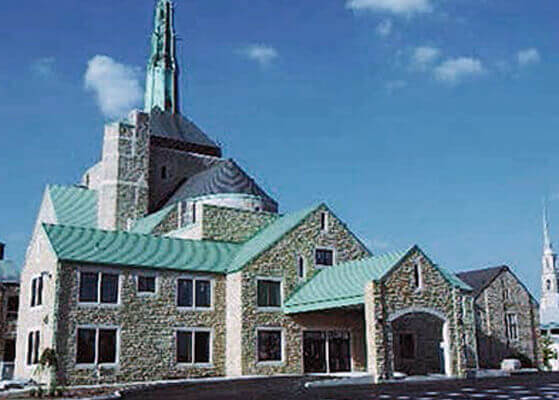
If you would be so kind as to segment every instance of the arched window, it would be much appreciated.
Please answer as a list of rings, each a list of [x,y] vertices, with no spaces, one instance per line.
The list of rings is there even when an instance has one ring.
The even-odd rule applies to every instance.
[[[161,169],[161,179],[166,180],[168,176],[167,169],[166,165],[165,167],[164,165]]]
[[[321,215],[321,230],[325,232],[328,231],[328,215],[326,212],[322,212]]]
[[[422,273],[421,266],[417,263],[414,264],[413,273],[413,283],[416,290],[420,290],[421,289],[423,285],[422,278]]]
[[[297,274],[299,279],[304,279],[305,275],[305,262],[303,257],[301,256],[299,256],[297,260]]]
[[[546,280],[546,290],[550,291],[551,289],[551,282],[548,278],[548,280]]]

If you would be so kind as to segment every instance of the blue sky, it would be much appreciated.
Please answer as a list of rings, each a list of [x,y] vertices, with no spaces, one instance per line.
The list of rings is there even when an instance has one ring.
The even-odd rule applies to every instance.
[[[538,295],[541,249],[541,205],[543,196],[549,196],[552,234],[559,239],[559,154],[559,113],[559,52],[558,3],[554,0],[486,0],[473,2],[464,0],[177,0],[176,26],[180,39],[182,110],[224,146],[226,156],[236,158],[280,203],[282,211],[297,209],[325,200],[343,220],[378,253],[419,243],[434,260],[454,270],[508,263]],[[69,0],[5,3],[0,16],[0,86],[2,133],[0,180],[0,240],[8,243],[8,256],[21,263],[46,183],[72,184],[99,158],[104,121],[124,107],[137,102],[147,58],[153,4],[152,0],[97,0],[93,2]],[[115,97],[115,88],[122,88],[123,98]]]

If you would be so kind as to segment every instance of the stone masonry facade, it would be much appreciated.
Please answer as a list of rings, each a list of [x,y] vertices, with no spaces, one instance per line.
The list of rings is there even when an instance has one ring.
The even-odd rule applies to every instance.
[[[485,368],[499,368],[502,360],[506,358],[518,358],[525,367],[537,367],[541,359],[539,345],[539,316],[538,305],[536,301],[512,273],[508,269],[503,272],[476,297],[475,301],[480,367]],[[515,315],[517,322],[517,331],[518,335],[517,339],[512,339],[507,335],[505,319],[507,314]]]

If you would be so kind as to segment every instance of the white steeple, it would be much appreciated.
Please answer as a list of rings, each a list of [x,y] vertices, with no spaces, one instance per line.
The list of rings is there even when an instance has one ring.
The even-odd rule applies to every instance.
[[[559,322],[559,295],[557,271],[557,257],[554,251],[550,237],[547,210],[547,206],[544,200],[543,215],[543,229],[544,239],[542,263],[540,315],[541,323]]]

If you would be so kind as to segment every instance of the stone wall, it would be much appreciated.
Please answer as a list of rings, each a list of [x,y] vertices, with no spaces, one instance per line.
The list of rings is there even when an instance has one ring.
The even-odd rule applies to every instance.
[[[485,368],[499,368],[501,361],[505,358],[519,358],[525,367],[537,366],[539,362],[538,351],[539,320],[538,305],[526,289],[509,270],[501,273],[475,300],[478,330],[478,344],[480,367]],[[516,314],[518,322],[518,340],[509,340],[506,333],[505,316],[508,312]],[[505,290],[509,292],[505,297]]]
[[[148,189],[147,182],[149,155],[149,134],[147,122],[148,115],[137,111],[130,115],[130,123],[115,123],[106,125],[103,146],[102,167],[103,171],[102,182],[99,189],[99,205],[98,216],[99,226],[103,229],[118,229],[127,230],[128,220],[136,220],[146,215],[148,210]]]
[[[394,373],[393,334],[392,322],[397,320],[399,314],[429,312],[447,323],[447,332],[442,334],[448,337],[450,347],[447,353],[447,374],[464,376],[466,370],[476,368],[475,329],[472,298],[469,294],[454,288],[420,251],[416,249],[380,282],[371,286],[367,293],[366,306],[367,313],[366,317],[368,334],[368,350],[372,355],[368,358],[375,360],[375,365],[369,367],[370,372],[377,375],[377,379],[390,378]],[[422,287],[419,291],[413,283],[414,277],[414,266],[417,262],[421,265]]]
[[[152,234],[157,235],[163,235],[178,229],[178,220],[179,216],[178,211],[178,207],[176,204],[166,217],[153,229]]]
[[[287,299],[300,284],[296,271],[297,259],[300,256],[304,257],[308,269],[306,276],[310,277],[315,273],[314,260],[314,251],[316,247],[331,247],[336,249],[336,262],[342,262],[362,258],[369,255],[368,251],[326,207],[321,207],[310,215],[297,227],[277,242],[273,247],[259,255],[242,272],[242,308],[237,311],[242,314],[242,371],[244,375],[269,375],[283,373],[303,373],[302,337],[304,328],[314,324],[315,317],[309,315],[309,322],[305,323],[305,316],[292,317],[281,312],[264,312],[257,309],[257,277],[277,277],[283,280],[283,300]],[[279,365],[263,365],[256,362],[256,331],[257,327],[282,327],[284,332],[285,359]],[[354,326],[354,330],[359,330],[354,325],[356,316],[349,321],[348,314],[341,311],[340,319],[332,317],[328,323],[328,317],[320,323],[321,326],[334,328],[347,325]],[[320,217],[323,211],[329,214],[329,229],[325,232],[321,230]],[[363,369],[364,357],[356,356],[356,370]],[[359,339],[351,338],[354,343]]]
[[[58,292],[59,299],[57,313],[59,323],[56,338],[60,361],[59,379],[66,385],[124,382],[199,377],[221,376],[225,374],[225,277],[220,275],[196,274],[214,279],[213,292],[213,309],[208,311],[182,311],[176,307],[176,294],[177,278],[194,274],[171,271],[157,271],[157,294],[153,296],[138,295],[136,289],[136,276],[142,270],[135,268],[120,268],[115,270],[99,267],[102,271],[117,271],[120,275],[120,304],[116,306],[101,306],[79,305],[77,301],[78,291],[78,270],[85,267],[64,263],[61,267],[60,274],[62,278]],[[76,331],[79,325],[116,326],[120,328],[120,348],[118,368],[88,369],[80,369],[76,367]],[[197,328],[212,328],[212,367],[179,366],[176,362],[176,354],[175,333],[177,328]]]
[[[214,206],[205,204],[203,207],[202,223],[203,239],[207,240],[224,241],[239,243],[245,242],[266,226],[278,218],[277,214],[266,212],[258,212],[242,210],[231,208]]]

